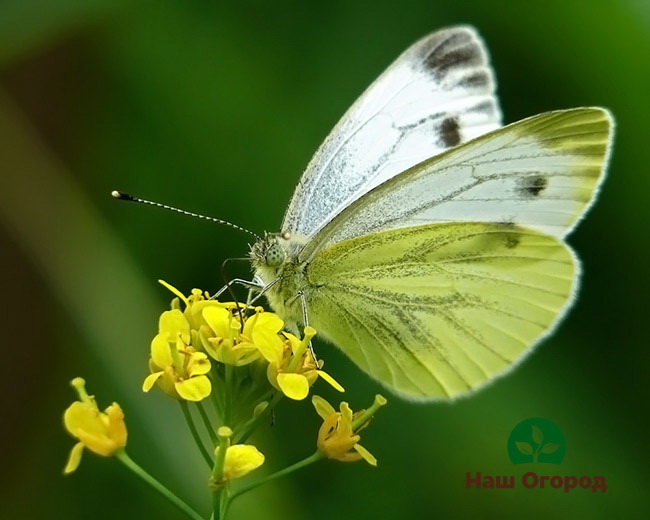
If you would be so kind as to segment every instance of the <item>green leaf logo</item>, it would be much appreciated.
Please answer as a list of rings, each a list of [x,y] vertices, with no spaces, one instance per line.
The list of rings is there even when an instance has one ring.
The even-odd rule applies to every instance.
[[[520,441],[516,442],[516,445],[519,451],[523,454],[528,455],[532,455],[533,453],[533,449],[531,445],[529,443],[525,442],[518,442]]]
[[[563,433],[557,425],[548,419],[540,418],[532,418],[521,422],[512,431],[508,440],[508,454],[510,459],[514,464],[533,463],[547,463],[560,464],[564,458],[566,443]]]
[[[560,445],[555,443],[547,443],[541,448],[541,452],[545,454],[550,454],[556,452],[560,447]]]

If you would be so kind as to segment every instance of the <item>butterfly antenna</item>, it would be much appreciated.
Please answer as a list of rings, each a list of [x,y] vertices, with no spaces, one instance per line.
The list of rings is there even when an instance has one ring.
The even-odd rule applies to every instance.
[[[225,225],[246,233],[253,236],[260,241],[261,237],[249,230],[228,221],[187,211],[174,207],[136,197],[124,192],[114,190],[111,194],[115,199],[144,204],[179,213],[185,215]]]

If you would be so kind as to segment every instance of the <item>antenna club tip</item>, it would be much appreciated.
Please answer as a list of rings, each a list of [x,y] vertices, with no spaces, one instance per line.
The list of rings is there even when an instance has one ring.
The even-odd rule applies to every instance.
[[[126,193],[117,190],[113,190],[111,193],[112,197],[119,200],[125,200],[130,201],[134,200],[133,197]]]

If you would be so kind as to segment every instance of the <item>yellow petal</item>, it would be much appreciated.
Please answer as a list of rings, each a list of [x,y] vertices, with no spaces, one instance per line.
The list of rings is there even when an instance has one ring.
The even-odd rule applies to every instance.
[[[162,375],[157,381],[158,387],[167,395],[176,399],[181,399],[176,390],[175,385],[177,380],[177,376],[175,372],[165,371]]]
[[[75,435],[88,449],[101,456],[111,456],[122,446],[118,446],[105,432],[103,435],[92,434],[82,429],[78,429],[75,433]]]
[[[283,328],[284,323],[280,317],[275,313],[262,311],[257,313],[245,321],[243,332],[244,335],[255,340],[255,335],[272,334],[276,334]]]
[[[200,340],[200,344],[204,351],[206,351],[210,357],[217,360],[217,352],[216,345],[209,340],[216,340],[214,333],[211,328],[206,325],[201,325],[198,334]]]
[[[175,388],[181,398],[190,401],[200,401],[209,395],[211,391],[211,383],[207,376],[197,376],[183,381],[175,382]]]
[[[190,341],[190,326],[183,312],[178,309],[175,309],[163,312],[159,321],[159,333],[168,333],[170,338],[176,338],[180,336],[184,343],[188,344]]]
[[[215,300],[201,300],[193,303],[186,311],[186,316],[188,310],[191,317],[192,321],[196,326],[192,328],[199,328],[205,321],[202,314],[204,309],[208,307],[223,307],[223,304]]]
[[[216,336],[223,338],[229,337],[229,332],[230,312],[226,309],[222,307],[211,306],[203,309],[202,315],[204,319]]]
[[[151,343],[151,358],[155,365],[160,368],[164,368],[173,364],[173,360],[170,349],[169,339],[170,337],[168,333],[160,333],[154,337]]]
[[[347,402],[341,402],[340,405],[340,409],[342,416],[342,423],[347,425],[351,425],[353,418],[353,413]]]
[[[78,467],[80,463],[84,447],[83,443],[79,442],[80,443],[75,444],[71,451],[69,455],[68,460],[64,469],[64,474],[69,474],[75,471]]]
[[[235,366],[243,366],[253,362],[260,358],[260,352],[258,348],[253,343],[245,342],[241,342],[236,345],[233,350],[235,357]]]
[[[335,389],[340,392],[344,392],[345,391],[343,387],[327,373],[321,370],[316,370],[316,371],[320,377],[330,384]]]
[[[177,289],[163,280],[159,280],[157,281],[181,299],[183,300],[186,305],[189,305],[187,298]]]
[[[355,444],[353,448],[360,454],[363,459],[373,466],[377,466],[377,460],[370,452],[360,445],[359,444]]]
[[[142,386],[142,391],[145,392],[149,392],[154,385],[157,380],[162,376],[164,372],[163,371],[159,371],[151,374],[145,378],[145,379]]]
[[[234,445],[227,448],[224,464],[224,479],[228,480],[243,476],[262,465],[265,459],[264,455],[255,448],[257,447],[250,445]]]
[[[279,365],[282,359],[284,350],[283,342],[277,334],[274,334],[275,339],[266,337],[264,341],[256,341],[254,344],[264,358],[270,363],[274,363]]]
[[[108,435],[118,446],[122,447],[126,446],[127,440],[127,431],[124,419],[124,414],[119,404],[114,403],[106,409],[105,413],[108,418],[109,423],[108,430]]]
[[[309,390],[309,383],[306,377],[301,374],[289,373],[280,373],[277,377],[277,382],[284,395],[295,400],[301,400],[307,397]]]
[[[72,435],[77,436],[77,430],[82,429],[92,435],[105,435],[107,428],[101,417],[101,414],[95,405],[75,401],[68,407],[64,413],[64,423],[66,428]]]
[[[207,357],[205,353],[200,352],[196,352],[191,355],[188,370],[188,376],[190,377],[207,374],[211,368],[211,364]]]
[[[362,459],[362,457],[359,453],[351,451],[340,455],[341,456],[333,457],[329,457],[344,462],[353,462],[358,461]]]
[[[282,357],[284,346],[282,339],[277,333],[266,330],[267,331],[257,332],[253,333],[252,341],[264,356],[264,352],[270,353],[270,357],[269,361],[275,361]]]
[[[315,394],[312,398],[312,403],[316,410],[319,416],[324,420],[333,414],[337,413],[335,409],[323,398]]]

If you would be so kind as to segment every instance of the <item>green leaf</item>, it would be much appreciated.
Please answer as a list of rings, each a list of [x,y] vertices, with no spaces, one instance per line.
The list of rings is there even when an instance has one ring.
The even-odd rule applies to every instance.
[[[529,443],[525,442],[521,442],[517,441],[516,444],[517,448],[522,454],[531,455],[533,454],[533,449],[531,445]]]
[[[543,442],[543,434],[540,428],[534,425],[531,425],[532,433],[532,438],[535,443],[541,445]]]
[[[554,452],[558,450],[560,446],[558,445],[560,444],[552,443],[547,443],[542,447],[541,452],[545,454],[549,454]]]

